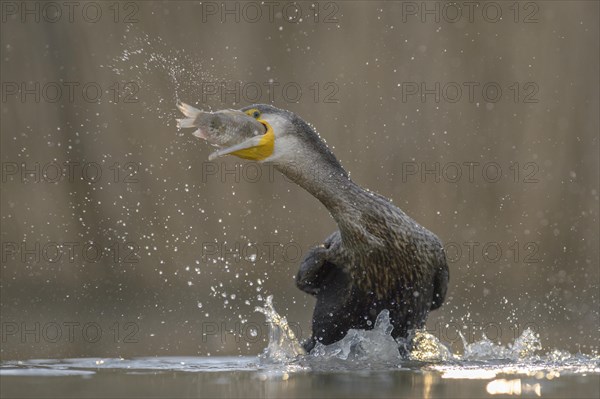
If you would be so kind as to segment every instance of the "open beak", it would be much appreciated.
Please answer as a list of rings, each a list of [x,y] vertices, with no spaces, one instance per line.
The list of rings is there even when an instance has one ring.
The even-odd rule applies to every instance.
[[[259,121],[265,126],[266,132],[264,135],[252,137],[238,144],[225,148],[220,149],[209,155],[209,161],[225,155],[234,155],[240,158],[258,161],[264,160],[273,154],[275,137],[272,127],[265,121]]]
[[[273,130],[269,123],[264,120],[254,118],[239,110],[224,110],[213,112],[205,112],[184,103],[178,103],[177,107],[184,114],[185,118],[177,119],[178,128],[195,128],[193,135],[221,148],[209,155],[209,161],[221,156],[230,154],[245,159],[260,161],[264,160],[273,154],[275,137]]]

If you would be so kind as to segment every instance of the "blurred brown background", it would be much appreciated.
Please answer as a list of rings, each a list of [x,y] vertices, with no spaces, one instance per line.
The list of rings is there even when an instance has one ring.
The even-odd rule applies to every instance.
[[[177,98],[205,109],[238,108],[253,102],[269,102],[297,113],[316,127],[358,183],[386,196],[446,242],[452,270],[447,304],[430,315],[428,329],[460,351],[458,330],[472,343],[484,333],[506,344],[528,326],[540,333],[543,347],[588,352],[598,348],[599,305],[598,184],[599,3],[590,1],[480,2],[472,9],[463,2],[282,2],[268,6],[250,2],[139,2],[77,2],[73,9],[48,7],[44,2],[2,2],[1,232],[2,248],[1,285],[2,359],[82,356],[219,355],[257,354],[265,345],[264,317],[253,309],[272,293],[276,308],[307,336],[314,300],[295,288],[294,280],[301,254],[337,228],[323,206],[301,189],[265,167],[229,159],[207,163],[210,147],[174,127]]]

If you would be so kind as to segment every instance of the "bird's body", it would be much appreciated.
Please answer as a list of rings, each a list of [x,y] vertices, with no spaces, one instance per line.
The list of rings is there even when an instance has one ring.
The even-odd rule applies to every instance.
[[[392,334],[395,338],[406,337],[410,329],[423,328],[428,312],[440,306],[446,293],[448,274],[443,248],[437,237],[419,225],[387,200],[379,195],[367,192],[358,187],[350,191],[355,199],[352,211],[344,214],[352,220],[338,221],[340,229],[331,235],[322,245],[312,249],[303,260],[296,279],[297,286],[302,290],[315,296],[317,300],[313,316],[312,338],[305,342],[305,348],[310,351],[315,343],[331,344],[344,337],[349,329],[371,329],[380,311],[387,309],[394,327]]]
[[[353,182],[334,155],[311,127],[295,114],[267,105],[254,105],[240,110],[264,124],[267,131],[264,137],[273,136],[273,143],[262,141],[259,161],[271,162],[290,179],[305,189],[326,206],[339,228],[320,245],[312,249],[306,254],[296,278],[296,284],[301,290],[315,296],[317,301],[313,315],[312,337],[304,343],[309,352],[316,343],[331,344],[343,338],[349,329],[371,329],[380,311],[388,309],[394,329],[392,334],[395,338],[407,336],[410,330],[423,327],[429,311],[440,307],[445,297],[449,273],[442,244],[436,236],[418,224],[384,197],[365,190]],[[258,138],[252,138],[220,152],[235,154],[242,148],[246,151],[258,147]]]

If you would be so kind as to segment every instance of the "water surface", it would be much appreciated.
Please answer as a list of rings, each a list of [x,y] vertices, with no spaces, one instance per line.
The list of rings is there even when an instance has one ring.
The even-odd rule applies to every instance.
[[[260,357],[151,357],[128,359],[108,359],[94,358],[5,361],[0,367],[2,397],[142,397],[146,398],[161,397],[177,398],[192,397],[240,398],[251,397],[317,397],[368,398],[407,397],[440,398],[500,396],[531,396],[581,398],[598,397],[600,381],[600,357],[553,350],[543,353],[539,337],[528,329],[510,345],[502,346],[485,338],[472,344],[464,343],[464,351],[460,354],[453,353],[434,336],[419,330],[406,342],[391,337],[392,327],[387,310],[380,313],[372,330],[350,330],[342,340],[327,346],[317,344],[310,354],[305,354],[285,318],[275,311],[270,296],[260,311],[265,314],[271,330],[268,346]]]
[[[584,398],[598,397],[600,381],[600,365],[599,360],[581,355],[562,360],[543,359],[519,361],[502,360],[488,361],[448,362],[435,364],[407,361],[397,365],[384,367],[366,363],[311,364],[315,359],[282,364],[273,364],[256,357],[166,357],[119,359],[82,358],[78,359],[11,361],[3,362],[0,371],[2,397],[29,398],[61,397],[65,398],[128,397],[167,398],[210,397],[224,398],[263,397],[283,398],[300,397],[339,397],[349,398],[368,397],[373,398],[404,397],[408,398],[503,397],[517,395],[533,397]]]

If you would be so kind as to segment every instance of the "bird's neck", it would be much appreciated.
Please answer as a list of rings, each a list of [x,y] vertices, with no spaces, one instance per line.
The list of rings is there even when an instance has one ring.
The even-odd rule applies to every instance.
[[[278,169],[292,181],[302,187],[321,202],[327,208],[342,230],[347,223],[356,224],[363,208],[369,204],[370,194],[351,180],[348,174],[338,162],[325,162],[314,160],[303,164],[297,164],[289,166],[277,166]]]

